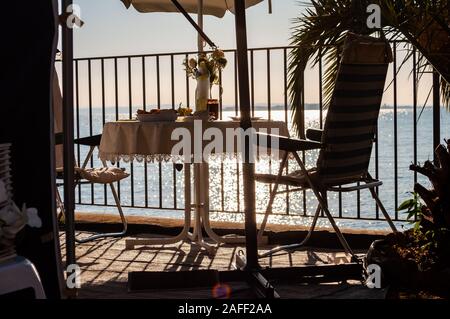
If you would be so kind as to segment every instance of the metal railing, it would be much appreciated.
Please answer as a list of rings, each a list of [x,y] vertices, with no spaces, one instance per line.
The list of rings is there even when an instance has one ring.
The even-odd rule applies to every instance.
[[[103,125],[108,121],[134,117],[137,108],[177,108],[180,101],[186,106],[194,105],[194,85],[183,70],[182,61],[196,56],[197,52],[170,53],[82,58],[74,59],[75,137],[81,137],[101,133]],[[410,87],[401,87],[402,96],[412,95],[411,107],[405,109],[399,105],[399,66],[402,42],[393,42],[394,61],[390,68],[384,102],[391,105],[388,123],[392,122],[388,128],[378,132],[371,163],[370,170],[376,178],[388,179],[388,185],[380,188],[381,198],[392,213],[393,220],[404,220],[395,209],[418,180],[417,174],[408,171],[407,162],[417,163],[422,145],[429,143],[431,152],[427,151],[425,156],[432,156],[432,147],[440,133],[440,127],[434,127],[433,136],[428,142],[417,122],[424,111],[427,116],[429,108],[422,109],[417,98],[423,92],[418,87],[417,51],[413,53],[407,73],[411,72],[412,82]],[[261,114],[270,119],[276,118],[290,123],[290,109],[288,95],[288,60],[291,47],[249,48],[251,109],[253,114]],[[130,172],[130,178],[118,183],[118,193],[124,207],[178,210],[183,209],[182,176],[171,163],[120,163]],[[242,195],[240,169],[237,163],[220,163],[212,167],[211,175],[215,177],[213,211],[232,212],[241,212],[243,208],[239,203]],[[227,114],[238,113],[237,73],[236,54],[235,50],[224,50],[229,64],[220,75],[220,81],[226,92],[219,100],[220,119],[225,118]],[[372,202],[358,191],[355,198],[340,194],[332,201],[334,214],[339,218],[376,220],[380,217],[376,206],[362,206],[362,202]],[[314,92],[315,97],[302,97],[311,102],[310,108],[316,115],[310,124],[321,127],[325,114],[323,97],[323,63],[321,59],[317,66],[303,75],[311,80],[307,82],[309,87],[304,93]],[[306,191],[293,198],[289,192],[281,199],[275,214],[286,215],[309,216],[313,212],[311,198]],[[112,205],[105,186],[86,185],[77,187],[77,203],[89,205]],[[438,87],[434,92],[433,124],[439,123],[439,104]],[[86,151],[77,146],[76,152],[79,163]],[[314,164],[314,157],[303,155],[309,165]],[[410,141],[406,144],[408,155],[404,157],[404,140]],[[101,165],[99,161],[93,159],[90,164],[94,166]],[[404,130],[410,130],[411,137],[404,137]],[[268,163],[265,167],[271,169],[272,164]],[[234,186],[227,185],[232,180]],[[235,199],[231,204],[229,198]],[[218,91],[214,92],[219,97]]]

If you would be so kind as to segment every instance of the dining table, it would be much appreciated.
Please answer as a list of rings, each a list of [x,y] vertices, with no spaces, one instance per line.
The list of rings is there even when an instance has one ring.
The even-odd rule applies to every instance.
[[[105,162],[116,163],[121,162],[172,163],[184,169],[184,223],[181,232],[175,236],[160,238],[126,238],[126,249],[132,249],[136,246],[149,245],[171,244],[186,240],[205,248],[208,253],[214,253],[219,244],[236,244],[245,242],[245,236],[220,236],[212,229],[209,214],[209,160],[218,161],[235,157],[237,160],[241,151],[237,137],[233,134],[239,133],[240,125],[239,120],[194,120],[188,117],[180,117],[175,121],[157,121],[145,122],[137,120],[121,120],[105,123],[99,148],[99,158]],[[289,133],[286,123],[282,121],[263,119],[256,119],[251,121],[254,131],[288,137]],[[191,147],[180,152],[173,153],[180,141],[180,132],[186,134],[190,140],[183,142],[190,142]],[[212,136],[211,131],[215,134],[215,143],[222,143],[223,149],[211,147]],[[203,229],[213,243],[206,242],[203,237]],[[194,224],[191,231],[191,214],[194,210]],[[268,156],[274,156],[266,149],[262,154]],[[207,147],[211,154],[203,154]],[[192,187],[194,191],[194,197],[192,202]],[[193,172],[193,182],[191,178],[191,168]],[[219,137],[224,139],[218,141]]]

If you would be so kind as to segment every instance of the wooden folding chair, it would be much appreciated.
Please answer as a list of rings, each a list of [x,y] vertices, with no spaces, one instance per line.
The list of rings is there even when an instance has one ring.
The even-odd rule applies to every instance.
[[[115,201],[116,206],[121,219],[122,227],[122,231],[118,232],[101,233],[95,234],[83,239],[74,238],[79,243],[83,243],[106,237],[121,237],[125,235],[127,231],[127,222],[123,212],[121,204],[115,188],[114,183],[119,181],[124,178],[128,177],[129,175],[115,167],[108,167],[104,161],[102,169],[90,169],[87,167],[93,155],[96,148],[100,145],[101,135],[96,135],[73,140],[75,144],[90,147],[86,157],[81,165],[75,167],[75,187],[78,185],[95,183],[100,184],[108,184]],[[62,181],[63,177],[63,152],[62,145],[63,141],[62,124],[62,97],[57,75],[56,70],[54,70],[53,95],[53,104],[55,131],[55,156],[57,171],[57,179]],[[58,189],[56,191],[57,206],[59,210],[58,221],[64,214],[64,205]],[[57,182],[57,186],[63,186],[62,182]],[[106,176],[108,178],[101,178]]]

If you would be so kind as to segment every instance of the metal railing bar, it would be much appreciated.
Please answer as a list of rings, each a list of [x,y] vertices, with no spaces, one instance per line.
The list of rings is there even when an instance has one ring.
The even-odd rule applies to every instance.
[[[397,45],[395,42],[393,45],[393,87],[394,93],[393,91],[394,115],[394,120],[393,118],[394,124],[394,200],[395,216],[395,220],[398,220],[398,213],[397,208],[399,207],[398,198],[398,115],[397,110],[398,102],[398,98],[397,67]]]
[[[75,114],[77,123],[76,124],[76,134],[77,138],[80,138],[80,113],[79,92],[79,78],[78,74],[79,70],[79,62],[75,60]],[[80,156],[81,147],[78,143],[77,146],[77,165],[81,165],[81,154]],[[78,203],[82,203],[82,185],[77,185],[78,191]]]
[[[143,102],[142,100],[143,105],[143,109],[146,110],[146,103],[147,105],[146,98],[146,66],[145,61],[146,63],[146,57],[142,57],[141,65],[142,71],[142,94]],[[148,165],[146,161],[144,161],[144,199],[145,207],[148,207]]]
[[[118,59],[114,57],[114,76],[115,90],[114,95],[115,93],[115,114],[116,122],[119,118],[119,95],[118,76]],[[121,183],[119,180],[117,183],[117,190],[119,201],[121,201]],[[115,166],[120,167],[120,163],[118,161]]]
[[[106,114],[105,91],[105,76],[104,59],[101,59],[101,97],[102,117],[102,128],[106,122]],[[107,184],[103,185],[104,203],[106,205],[108,201]]]
[[[89,133],[91,137],[93,134],[93,123],[92,102],[92,79],[91,64],[91,60],[88,60],[88,103],[89,123]],[[93,204],[95,200],[94,197],[94,186],[92,183],[90,189],[91,193],[91,203]],[[90,161],[90,166],[92,169],[93,165],[93,159],[91,156]]]
[[[270,121],[272,117],[271,114],[271,63],[270,59],[271,57],[271,53],[270,49],[267,49],[266,57],[267,61],[266,60],[267,66],[267,102],[268,114],[268,118]]]
[[[251,108],[252,116],[255,116],[255,93],[254,74],[254,51],[252,50],[250,50],[250,84],[251,104]]]
[[[102,56],[80,57],[74,58],[74,61],[95,60],[103,58],[106,59],[116,59],[127,58],[156,57],[158,56],[161,57],[173,55],[197,55],[200,51],[195,51],[190,51],[169,52],[153,53],[142,54],[126,55],[116,55]],[[250,48],[247,50],[257,51],[276,50],[289,49],[293,49],[299,46],[293,46],[287,45],[289,46],[278,46],[260,47]],[[235,52],[235,49],[225,49],[221,51],[225,52],[223,53]],[[392,42],[399,43],[409,43],[405,40],[396,40]],[[335,45],[321,45],[322,48],[328,47],[332,47]],[[211,53],[211,50],[207,50],[203,53]],[[60,62],[59,60],[55,62]]]
[[[128,100],[129,104],[128,108],[129,112],[129,118],[132,119],[133,115],[133,111],[132,90],[132,75],[131,77],[132,72],[131,57],[129,57],[127,61],[128,67],[127,66],[128,76]],[[130,188],[131,204],[133,207],[134,203],[134,166],[133,162],[130,162]]]

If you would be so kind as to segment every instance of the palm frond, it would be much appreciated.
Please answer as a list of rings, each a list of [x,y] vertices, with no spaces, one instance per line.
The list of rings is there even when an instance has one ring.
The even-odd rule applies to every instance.
[[[367,16],[366,11],[368,3],[375,3],[380,6],[382,17],[382,29],[377,31],[390,41],[400,41],[407,40],[419,53],[416,68],[419,80],[424,71],[429,69],[431,65],[442,75],[441,92],[445,106],[450,109],[450,41],[446,42],[443,33],[448,34],[449,10],[447,0],[437,0],[433,1],[419,0],[312,0],[308,3],[302,2],[301,6],[306,6],[304,13],[293,21],[291,44],[294,48],[289,54],[288,79],[289,98],[291,106],[294,129],[300,137],[304,137],[304,72],[310,60],[313,67],[323,59],[324,63],[323,82],[323,96],[324,106],[327,107],[331,98],[339,64],[339,48],[346,33],[350,31],[367,35],[371,34],[375,31],[367,28],[366,21]],[[410,49],[400,64],[399,71],[413,55],[414,50]]]
[[[450,111],[450,84],[443,78],[441,78],[441,94],[444,105],[447,109],[447,111]]]

